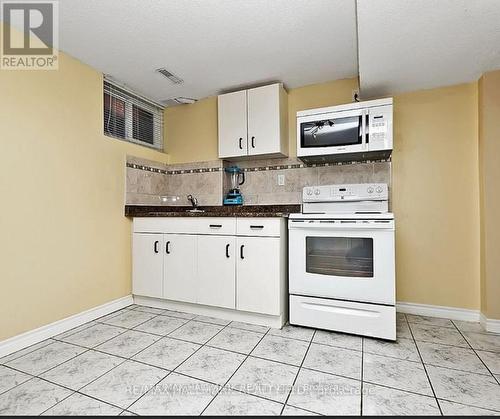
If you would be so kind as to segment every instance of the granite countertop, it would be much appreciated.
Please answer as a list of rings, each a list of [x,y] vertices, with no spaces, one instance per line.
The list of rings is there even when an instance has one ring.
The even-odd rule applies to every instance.
[[[125,205],[125,215],[129,217],[288,217],[289,213],[300,213],[300,205],[267,205],[225,206],[213,206],[199,207],[200,210],[204,210],[204,212],[187,212],[192,207],[186,206],[157,206],[135,205]]]

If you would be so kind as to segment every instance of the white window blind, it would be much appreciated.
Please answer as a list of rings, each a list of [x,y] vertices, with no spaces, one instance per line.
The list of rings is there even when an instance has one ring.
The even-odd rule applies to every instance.
[[[163,108],[160,106],[105,78],[103,87],[104,105],[103,114],[104,118],[104,134],[108,136],[139,144],[161,150],[163,149]]]

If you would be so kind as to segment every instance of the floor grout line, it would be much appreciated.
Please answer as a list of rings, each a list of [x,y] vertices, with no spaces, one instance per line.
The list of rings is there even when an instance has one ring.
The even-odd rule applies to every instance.
[[[189,343],[195,343],[201,346],[198,348],[190,355],[183,361],[172,370],[149,390],[142,395],[137,399],[129,405],[127,406],[126,411],[130,408],[142,398],[151,391],[158,385],[173,373],[180,374],[179,372],[176,372],[177,368],[178,368],[197,353],[204,347],[206,342],[203,344],[192,342]],[[220,330],[213,336],[209,339],[207,341],[213,338],[219,334],[229,325],[223,326],[218,325],[223,328]],[[195,319],[191,319],[186,323],[180,326],[176,329],[169,334],[174,332],[189,323]],[[193,376],[189,378],[194,378]],[[138,354],[134,355],[135,356]]]
[[[417,349],[417,352],[419,356],[425,373],[436,403],[438,407],[441,416],[443,416],[443,413],[435,392],[435,391],[430,378],[425,364],[424,363],[420,350],[413,334],[413,331],[411,327],[409,327],[410,333],[415,341],[415,345]]]
[[[495,410],[488,408],[467,404],[444,398],[438,398],[438,403],[439,405],[439,401],[445,401],[451,403],[458,404],[462,406],[469,407],[473,408],[486,410],[493,413],[500,413],[500,410]]]
[[[7,362],[11,362],[18,359],[22,357],[30,354],[33,352],[43,348],[53,343],[54,342],[49,342],[56,340],[52,337],[45,339],[40,342],[34,344],[27,347],[14,352],[3,357],[1,358],[3,359],[7,358],[19,352],[40,344],[40,343],[49,341],[47,344],[40,347],[32,350],[24,354],[14,358],[8,360]],[[6,366],[6,365],[5,361],[0,361],[0,365],[2,365]]]
[[[453,323],[454,325],[458,331],[466,341],[470,347],[470,348],[486,369],[497,383],[500,387],[500,382],[493,373],[483,360],[478,354],[476,350],[468,340],[461,330],[456,326],[454,322]]]
[[[261,342],[268,333],[270,329],[268,329],[261,337],[259,340],[250,351],[249,354],[245,354],[245,358],[231,375],[226,381],[224,384],[216,394],[205,407],[202,411],[199,416],[203,415],[203,414],[206,410],[227,385],[241,367],[246,361],[249,357],[250,355]],[[234,390],[230,388],[230,390]]]
[[[284,410],[293,391],[300,372],[303,368],[302,368],[306,358],[314,339],[316,333],[316,329],[314,331],[309,342],[308,346],[302,359],[302,361],[298,369],[290,389],[286,398],[282,409],[280,415],[282,415]]]
[[[360,416],[363,416],[363,400],[364,392],[363,394],[364,384],[364,356],[365,352],[364,347],[365,338],[363,336],[361,343],[362,348],[361,353],[361,386],[360,390],[361,395],[360,396]]]

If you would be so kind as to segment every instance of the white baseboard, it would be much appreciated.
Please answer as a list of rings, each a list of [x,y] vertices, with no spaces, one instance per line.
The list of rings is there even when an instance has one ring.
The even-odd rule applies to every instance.
[[[102,305],[41,327],[10,338],[0,342],[0,357],[3,357],[19,350],[30,346],[79,326],[132,304],[134,299],[129,295]]]
[[[397,302],[396,307],[397,311],[403,313],[435,317],[445,318],[453,320],[467,321],[480,322],[480,311],[478,310],[464,309],[451,307],[431,305],[402,302]]]
[[[482,312],[480,320],[481,324],[486,331],[494,333],[500,333],[500,320],[494,319],[488,319]]]

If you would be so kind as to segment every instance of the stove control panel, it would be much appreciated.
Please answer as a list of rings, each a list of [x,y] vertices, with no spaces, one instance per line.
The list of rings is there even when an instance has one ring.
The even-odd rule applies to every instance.
[[[369,183],[365,184],[344,184],[313,186],[308,186],[303,188],[303,202],[331,202],[354,201],[359,201],[374,200],[372,201],[388,200],[388,185],[381,183]]]

